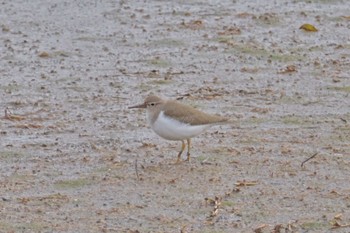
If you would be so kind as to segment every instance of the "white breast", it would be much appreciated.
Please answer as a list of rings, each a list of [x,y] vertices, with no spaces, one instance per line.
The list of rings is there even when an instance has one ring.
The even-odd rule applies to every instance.
[[[201,133],[211,125],[198,125],[194,126],[180,122],[176,120],[166,116],[163,111],[161,111],[157,119],[153,124],[150,122],[153,130],[160,136],[168,140],[182,140],[191,138],[200,134]]]

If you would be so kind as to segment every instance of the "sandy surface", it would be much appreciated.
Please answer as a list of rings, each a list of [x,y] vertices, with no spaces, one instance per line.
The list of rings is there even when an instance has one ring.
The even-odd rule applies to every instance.
[[[312,0],[308,1],[121,1],[83,0],[71,1],[15,0],[0,2],[0,75],[1,80],[0,123],[0,232],[209,232],[350,232],[350,122],[350,24],[349,1]],[[160,139],[146,124],[143,110],[128,110],[128,106],[139,103],[151,92],[172,99],[176,99],[210,113],[215,113],[232,118],[235,124],[215,127],[193,139],[192,162],[173,165],[181,143]],[[299,29],[305,22],[314,25],[319,32],[309,32]],[[301,167],[301,163],[313,154],[317,155]]]

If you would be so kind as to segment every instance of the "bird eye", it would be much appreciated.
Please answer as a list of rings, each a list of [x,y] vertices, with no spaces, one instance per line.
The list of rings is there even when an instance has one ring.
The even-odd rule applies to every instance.
[[[150,106],[155,106],[155,103],[150,103]]]

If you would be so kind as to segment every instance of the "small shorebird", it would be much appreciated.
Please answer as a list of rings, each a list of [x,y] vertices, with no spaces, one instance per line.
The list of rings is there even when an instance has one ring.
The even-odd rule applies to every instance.
[[[190,161],[190,152],[191,138],[198,135],[211,126],[226,123],[229,119],[220,116],[212,115],[202,112],[190,106],[185,105],[176,101],[169,100],[165,100],[153,95],[149,95],[144,101],[144,103],[129,107],[130,108],[145,108],[147,111],[147,119],[154,132],[163,138],[169,140],[177,140],[182,142],[182,146],[178,156],[177,162],[180,162],[181,156],[185,148],[185,139],[187,142],[188,149],[187,152],[187,157],[186,161]]]

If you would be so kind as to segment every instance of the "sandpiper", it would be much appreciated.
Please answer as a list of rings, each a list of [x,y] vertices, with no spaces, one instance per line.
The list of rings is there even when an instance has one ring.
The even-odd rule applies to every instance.
[[[182,146],[178,155],[177,164],[181,159],[181,155],[185,148],[185,139],[187,142],[187,157],[186,161],[190,161],[190,152],[191,138],[198,135],[211,126],[227,122],[229,119],[220,116],[212,115],[202,112],[190,106],[185,105],[176,101],[169,100],[165,100],[154,95],[151,95],[146,98],[142,104],[129,107],[130,108],[146,108],[147,112],[147,119],[154,132],[163,138],[169,140],[177,140],[182,142]]]

